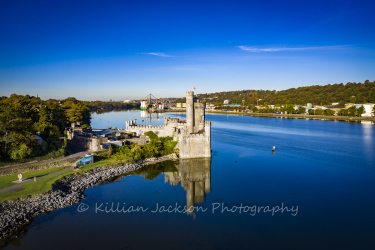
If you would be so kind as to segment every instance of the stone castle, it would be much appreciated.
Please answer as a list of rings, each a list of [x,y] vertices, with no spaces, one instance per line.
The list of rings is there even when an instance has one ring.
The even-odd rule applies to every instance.
[[[211,121],[205,121],[205,104],[197,102],[194,98],[194,91],[186,91],[186,120],[180,120],[177,118],[164,118],[164,125],[136,125],[135,120],[131,121],[126,121],[126,128],[127,132],[134,132],[139,135],[149,131],[152,131],[160,137],[173,137],[174,140],[179,142],[176,147],[179,149],[179,155],[180,159],[211,157]]]

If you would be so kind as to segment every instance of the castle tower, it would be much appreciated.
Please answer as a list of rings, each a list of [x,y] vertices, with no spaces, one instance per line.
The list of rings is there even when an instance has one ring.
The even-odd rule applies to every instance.
[[[196,133],[204,130],[205,122],[205,107],[204,103],[201,103],[198,102],[194,103],[195,118],[194,131]]]
[[[194,92],[192,91],[186,91],[186,118],[187,132],[190,133],[194,133],[194,97],[193,99]]]

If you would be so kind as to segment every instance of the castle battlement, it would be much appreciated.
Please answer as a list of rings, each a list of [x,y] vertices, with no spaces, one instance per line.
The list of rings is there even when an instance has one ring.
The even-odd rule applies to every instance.
[[[181,120],[178,118],[164,118],[164,125],[136,125],[136,120],[126,121],[126,128],[127,132],[135,132],[138,136],[149,131],[153,131],[157,133],[159,137],[174,137],[174,140],[178,140],[177,148],[179,149],[179,154],[180,158],[196,158],[211,157],[211,121],[205,121],[205,105],[194,100],[194,91],[186,91],[186,120]]]
[[[133,125],[129,126],[129,129],[163,129],[166,127],[163,125]]]

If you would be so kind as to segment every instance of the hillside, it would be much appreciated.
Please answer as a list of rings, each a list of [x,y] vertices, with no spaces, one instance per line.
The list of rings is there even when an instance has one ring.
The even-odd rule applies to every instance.
[[[257,99],[262,99],[258,101],[259,105],[263,104],[274,105],[292,104],[305,105],[308,103],[312,103],[316,105],[331,105],[331,103],[340,103],[340,105],[347,103],[375,103],[375,81],[366,80],[364,83],[349,82],[345,84],[341,83],[332,85],[330,84],[322,86],[318,85],[288,89],[283,91],[269,90],[247,90],[211,93],[203,94],[197,94],[197,97],[203,102],[219,104],[225,100],[229,100],[229,103],[234,104],[257,105]],[[176,102],[184,102],[184,99],[180,99]]]

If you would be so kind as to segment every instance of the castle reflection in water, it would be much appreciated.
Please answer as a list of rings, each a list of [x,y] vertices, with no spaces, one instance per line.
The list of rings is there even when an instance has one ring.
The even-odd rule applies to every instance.
[[[165,184],[169,181],[170,185],[175,186],[180,184],[185,189],[186,193],[186,207],[189,208],[194,205],[202,203],[206,200],[206,193],[211,193],[211,158],[199,158],[195,159],[181,159],[176,167],[179,172],[165,172]],[[193,212],[189,213],[187,214],[192,214]]]

